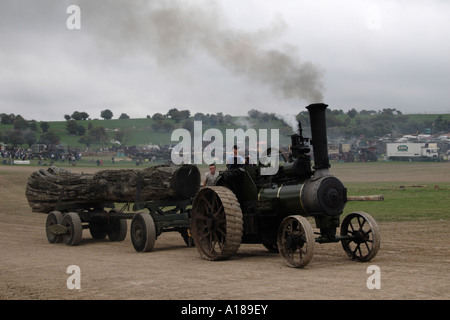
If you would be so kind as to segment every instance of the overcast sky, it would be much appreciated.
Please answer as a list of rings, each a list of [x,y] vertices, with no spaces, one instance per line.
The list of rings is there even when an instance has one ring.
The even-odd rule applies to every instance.
[[[334,110],[396,108],[404,113],[450,113],[450,0],[413,0],[393,1],[277,0],[119,1],[0,0],[0,113],[21,114],[25,119],[46,120],[63,120],[64,115],[83,110],[93,118],[100,118],[100,110],[111,109],[116,119],[123,112],[134,118],[150,116],[157,112],[165,114],[170,108],[187,109],[194,112],[246,115],[250,109],[283,114],[296,114],[311,102],[325,102]],[[75,11],[66,11],[71,4],[80,7],[79,21]]]

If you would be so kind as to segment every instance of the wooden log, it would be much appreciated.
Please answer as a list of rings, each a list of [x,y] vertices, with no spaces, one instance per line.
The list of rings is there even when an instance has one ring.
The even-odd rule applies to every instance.
[[[34,212],[48,212],[56,210],[58,206],[74,204],[83,205],[110,203],[118,202],[122,203],[126,202],[188,199],[194,196],[200,187],[200,173],[197,167],[193,165],[163,165],[140,169],[103,170],[93,174],[76,174],[64,169],[53,167],[36,171],[29,177],[25,193],[30,206]]]
[[[427,185],[400,185],[399,188],[409,188],[407,187],[416,188],[427,188]]]
[[[382,195],[370,195],[366,196],[348,196],[347,199],[349,201],[382,201],[384,200],[384,196]]]

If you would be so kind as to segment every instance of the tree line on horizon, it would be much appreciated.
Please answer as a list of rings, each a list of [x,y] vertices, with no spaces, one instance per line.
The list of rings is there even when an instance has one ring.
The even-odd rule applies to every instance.
[[[359,111],[352,109],[346,112],[339,109],[326,109],[326,116],[327,125],[330,135],[344,139],[350,139],[357,137],[375,138],[387,135],[398,136],[403,134],[424,133],[425,128],[430,128],[430,133],[445,132],[450,131],[450,120],[439,115],[433,120],[425,120],[421,121],[413,120],[407,115],[394,108],[385,108],[379,111],[371,110],[365,110]],[[171,108],[166,114],[156,113],[146,118],[152,120],[151,129],[156,132],[169,133],[180,127],[193,131],[194,121],[201,121],[208,126],[234,126],[246,129],[253,124],[259,124],[263,125],[271,121],[281,121],[280,134],[284,135],[293,133],[292,124],[288,124],[285,119],[273,113],[262,112],[256,109],[249,110],[246,117],[236,117],[220,112],[213,114],[197,112],[193,115],[186,109]],[[38,122],[34,120],[27,120],[20,115],[0,113],[0,123],[6,125],[12,125],[12,129],[0,130],[0,142],[16,146],[25,144],[30,146],[36,143],[54,145],[60,143],[60,137],[51,130],[49,122],[45,121]],[[67,133],[71,135],[80,136],[79,143],[84,144],[88,147],[92,145],[105,145],[109,143],[109,137],[104,127],[100,126],[94,127],[87,112],[74,111],[71,115],[64,115]],[[124,145],[128,142],[130,134],[129,129],[123,129],[115,132],[114,139]],[[301,122],[303,128],[309,131],[309,116],[308,111],[302,111],[295,116],[296,120]],[[113,118],[112,110],[106,109],[101,111],[101,116],[105,121]],[[126,113],[122,113],[118,119],[131,119]],[[87,127],[79,122],[80,120],[88,121]],[[237,118],[246,120],[238,122]]]

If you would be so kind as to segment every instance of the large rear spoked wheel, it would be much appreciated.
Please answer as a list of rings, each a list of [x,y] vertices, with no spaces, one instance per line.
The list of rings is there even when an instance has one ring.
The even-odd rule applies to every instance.
[[[365,262],[365,261],[369,261],[376,256],[380,246],[380,233],[378,225],[371,215],[364,212],[355,212],[346,216],[342,222],[340,235],[345,237],[346,236],[351,237],[351,240],[342,240],[342,246],[347,255],[353,260]]]
[[[242,212],[238,200],[232,191],[225,187],[217,186],[202,188],[196,195],[194,199],[191,215],[191,231],[196,247],[202,258],[213,261],[227,259],[237,252],[242,239],[243,227],[243,223]]]
[[[279,253],[287,265],[291,267],[300,268],[305,266],[312,260],[315,242],[314,233],[310,223],[306,218],[298,215],[293,215],[285,218],[280,224],[277,236],[277,242]]]

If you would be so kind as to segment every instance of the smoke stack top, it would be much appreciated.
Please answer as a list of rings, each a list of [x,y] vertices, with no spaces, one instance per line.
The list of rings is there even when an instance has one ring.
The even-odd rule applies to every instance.
[[[306,107],[308,110],[310,115],[311,135],[311,139],[310,143],[313,145],[314,163],[314,169],[326,169],[330,168],[328,156],[327,141],[326,120],[325,111],[328,105],[321,103],[316,103],[310,105]]]

